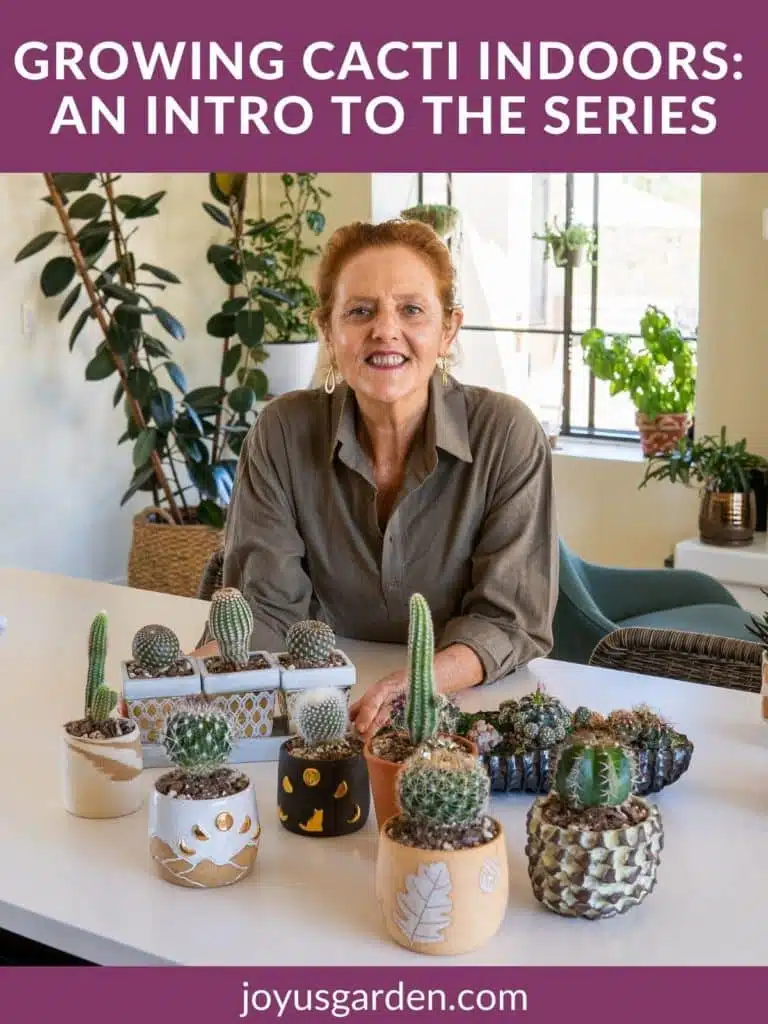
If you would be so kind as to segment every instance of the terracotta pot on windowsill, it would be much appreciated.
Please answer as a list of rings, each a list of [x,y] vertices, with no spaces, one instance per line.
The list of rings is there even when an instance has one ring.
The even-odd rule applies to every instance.
[[[687,413],[664,413],[652,418],[638,411],[635,416],[635,421],[640,434],[642,451],[643,455],[647,457],[669,453],[674,450],[680,440],[684,438],[691,425],[691,416]]]

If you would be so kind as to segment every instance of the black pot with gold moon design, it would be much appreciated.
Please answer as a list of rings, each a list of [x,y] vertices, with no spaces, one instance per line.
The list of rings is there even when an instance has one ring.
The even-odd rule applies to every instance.
[[[361,750],[346,757],[334,759],[318,759],[297,756],[291,752],[292,740],[288,740],[280,746],[278,762],[278,816],[284,828],[293,833],[318,838],[343,836],[357,831],[365,825],[370,811],[370,790],[367,766]]]

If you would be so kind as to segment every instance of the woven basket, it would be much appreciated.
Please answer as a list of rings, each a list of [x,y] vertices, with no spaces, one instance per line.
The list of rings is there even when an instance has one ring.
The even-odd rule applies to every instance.
[[[178,525],[164,509],[149,506],[134,517],[132,542],[129,555],[127,583],[129,587],[188,597],[196,597],[209,557],[222,547],[224,531],[205,525]]]

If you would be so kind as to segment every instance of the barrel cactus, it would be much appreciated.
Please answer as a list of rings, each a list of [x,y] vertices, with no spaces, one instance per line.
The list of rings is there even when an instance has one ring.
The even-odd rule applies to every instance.
[[[467,826],[478,821],[486,810],[490,791],[490,780],[487,772],[474,756],[461,749],[437,748],[420,750],[404,763],[397,776],[397,796],[403,814],[421,824],[446,828]]]
[[[292,663],[301,668],[320,668],[328,665],[336,645],[336,638],[333,629],[325,623],[315,620],[306,620],[293,624],[288,630],[286,636],[287,653]]]
[[[180,709],[171,713],[166,724],[164,744],[168,759],[179,768],[191,773],[204,774],[214,771],[228,761],[232,748],[232,730],[227,714],[202,704]]]
[[[573,715],[560,700],[548,694],[540,687],[535,692],[527,694],[518,700],[505,702],[499,707],[499,725],[519,742],[530,748],[546,748],[562,742],[572,729]]]
[[[564,803],[575,810],[591,807],[602,807],[623,805],[630,797],[633,790],[633,760],[631,752],[619,742],[605,739],[596,741],[571,743],[563,751],[557,763],[554,780],[554,789]]]
[[[237,588],[221,588],[213,594],[208,621],[211,635],[217,643],[220,656],[227,664],[239,669],[246,668],[249,662],[249,644],[254,625],[253,614],[247,601]]]
[[[172,629],[163,625],[155,624],[151,624],[141,627],[135,634],[132,644],[132,656],[136,666],[151,677],[159,676],[174,664],[180,656],[180,645],[178,637]]]
[[[106,722],[118,704],[118,694],[107,686],[104,681],[108,639],[108,621],[106,613],[102,611],[95,616],[90,626],[88,642],[88,665],[85,692],[85,701],[84,714],[85,718],[96,724]]]
[[[297,732],[306,746],[314,748],[329,743],[335,743],[344,739],[348,726],[347,702],[344,694],[337,687],[303,691],[299,696],[294,707],[293,716]]]

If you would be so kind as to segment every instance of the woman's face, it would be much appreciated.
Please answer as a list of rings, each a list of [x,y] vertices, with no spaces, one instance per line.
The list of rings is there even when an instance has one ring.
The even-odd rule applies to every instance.
[[[353,257],[344,267],[337,281],[327,345],[340,373],[359,397],[390,404],[426,391],[438,357],[446,354],[461,323],[461,314],[456,310],[446,324],[434,276],[428,263],[408,247],[394,245],[366,250]]]

